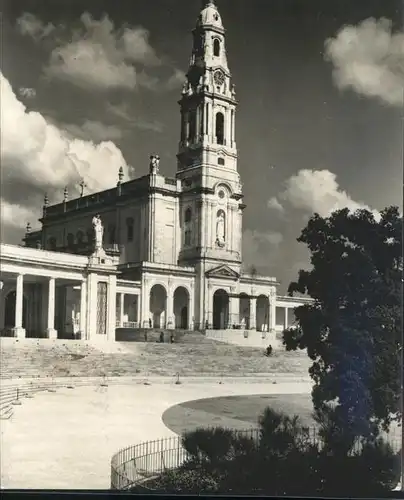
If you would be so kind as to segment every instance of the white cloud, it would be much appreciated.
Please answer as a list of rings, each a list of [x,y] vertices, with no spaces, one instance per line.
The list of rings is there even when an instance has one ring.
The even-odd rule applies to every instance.
[[[164,87],[168,90],[174,90],[180,87],[184,82],[186,78],[186,74],[182,70],[176,69],[175,70],[172,76],[164,83]]]
[[[143,130],[148,130],[156,132],[163,132],[163,124],[157,121],[151,121],[138,118],[134,113],[129,110],[127,103],[122,103],[116,105],[108,104],[106,109],[113,115],[117,117],[126,122],[126,125]]]
[[[73,136],[79,138],[86,140],[91,140],[96,142],[120,139],[123,134],[120,128],[113,125],[105,125],[99,121],[85,120],[82,125],[70,124],[60,124],[60,127]]]
[[[36,95],[36,91],[34,88],[24,87],[20,87],[19,89],[19,93],[22,97],[27,98],[34,98]]]
[[[26,207],[19,204],[10,203],[3,198],[0,200],[1,220],[2,224],[18,229],[26,229],[27,222],[31,221],[36,218],[38,218],[40,214],[31,208]]]
[[[273,197],[269,199],[267,203],[268,208],[271,209],[275,210],[279,212],[284,212],[284,208],[281,203],[280,203],[276,197]]]
[[[51,23],[49,23],[46,25],[39,19],[34,15],[30,13],[25,13],[17,19],[17,26],[21,34],[31,36],[35,40],[39,40],[48,36],[57,28]]]
[[[308,213],[317,213],[323,217],[327,217],[334,211],[340,209],[347,208],[351,211],[363,208],[372,211],[377,217],[378,213],[362,202],[358,202],[352,199],[347,192],[341,189],[336,179],[336,175],[328,170],[309,170],[303,169],[287,180],[285,190],[278,195],[272,202],[268,202],[268,207],[271,203],[273,209],[278,203],[285,211],[285,204]]]
[[[146,66],[158,66],[162,64],[161,58],[157,56],[155,51],[150,44],[149,39],[150,35],[148,31],[140,26],[134,29],[127,28],[125,29],[121,39],[123,46],[123,50],[127,58],[136,63],[140,63]]]
[[[18,100],[8,80],[0,73],[2,103],[1,112],[1,156],[3,181],[16,180],[24,182],[32,186],[37,186],[46,191],[52,191],[62,190],[64,186],[77,184],[80,178],[84,178],[90,192],[107,188],[115,185],[118,170],[121,165],[127,175],[128,167],[120,150],[110,141],[98,143],[71,138],[56,126],[50,123],[38,112],[28,111],[24,105]],[[17,193],[12,193],[15,199]]]
[[[392,33],[392,22],[384,18],[377,20],[370,18],[355,26],[344,26],[334,38],[327,39],[325,43],[326,57],[334,66],[333,76],[336,84],[340,89],[351,88],[361,95],[378,98],[389,105],[402,106],[404,102],[404,32]]]
[[[179,85],[179,77],[184,75],[156,52],[150,43],[150,32],[142,26],[115,28],[114,24],[108,15],[104,15],[101,20],[96,20],[86,11],[80,18],[80,27],[76,29],[71,29],[69,35],[63,39],[54,39],[56,45],[51,52],[48,65],[44,69],[45,76],[66,81],[83,88],[105,90],[116,88],[120,88],[133,90],[138,87],[144,87],[153,90],[171,90]],[[24,14],[17,22],[21,33],[36,38],[43,36],[44,31],[48,34],[52,31],[32,14]],[[171,71],[172,75],[164,78],[149,74],[146,70],[160,66]],[[67,29],[63,27],[65,34]]]
[[[268,266],[271,262],[271,258],[276,255],[283,240],[283,235],[278,232],[259,232],[261,231],[247,229],[243,233],[242,247],[243,255],[243,262],[246,267],[253,265],[259,268]]]

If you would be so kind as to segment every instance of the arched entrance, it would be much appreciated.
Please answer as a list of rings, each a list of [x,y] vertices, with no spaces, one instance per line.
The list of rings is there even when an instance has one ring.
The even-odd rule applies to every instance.
[[[174,310],[175,324],[175,328],[180,329],[189,329],[189,293],[185,288],[180,286],[175,290],[174,295]]]
[[[4,305],[4,325],[5,329],[11,329],[15,327],[15,318],[16,296],[16,291],[10,291],[5,298]],[[23,310],[22,327],[26,329],[27,321],[27,299],[23,294]]]
[[[229,297],[227,292],[223,289],[219,289],[214,293],[213,300],[213,329],[226,329],[229,321]]]
[[[248,329],[249,328],[250,318],[250,301],[249,296],[245,293],[241,293],[239,297],[239,322],[241,327],[244,328]]]
[[[256,331],[267,331],[269,322],[269,299],[266,295],[261,295],[257,298],[256,305]]]
[[[166,311],[167,293],[165,288],[161,284],[157,284],[152,287],[150,294],[150,320],[151,318],[153,328],[164,328],[166,320]]]

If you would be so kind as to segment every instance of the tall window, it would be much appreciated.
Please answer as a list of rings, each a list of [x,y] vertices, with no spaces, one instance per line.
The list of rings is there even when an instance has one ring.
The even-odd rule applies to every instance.
[[[216,128],[215,126],[216,134],[216,139],[218,144],[223,145],[224,143],[224,117],[223,113],[219,112],[216,115]]]
[[[80,230],[79,230],[76,235],[77,243],[78,245],[82,245],[83,244],[84,236],[83,232]]]
[[[74,235],[71,233],[70,232],[67,236],[67,247],[71,249],[74,245]]]
[[[195,141],[196,135],[196,112],[197,111],[193,110],[189,112],[189,124],[188,137],[188,141],[192,142]]]
[[[127,224],[127,241],[129,242],[133,241],[134,235],[134,222],[133,218],[128,218],[126,222]]]
[[[217,39],[215,39],[214,42],[213,50],[215,58],[220,56],[220,41]]]
[[[185,213],[184,220],[184,245],[187,246],[191,246],[191,238],[192,234],[191,230],[192,218],[192,212],[190,208],[188,208]]]
[[[108,229],[109,235],[109,243],[111,244],[115,244],[115,226],[111,225]]]
[[[56,250],[56,238],[52,237],[48,239],[48,246],[49,250],[54,251]]]

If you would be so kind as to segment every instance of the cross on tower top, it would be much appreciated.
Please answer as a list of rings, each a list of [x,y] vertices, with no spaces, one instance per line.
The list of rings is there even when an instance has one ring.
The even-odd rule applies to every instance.
[[[81,187],[80,193],[80,197],[83,197],[84,192],[84,188],[87,187],[87,186],[84,181],[84,179],[81,179],[80,184],[79,182],[80,189]]]

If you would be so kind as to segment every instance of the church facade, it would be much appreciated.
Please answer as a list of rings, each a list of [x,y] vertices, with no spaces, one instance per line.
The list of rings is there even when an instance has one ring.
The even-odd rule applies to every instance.
[[[151,155],[148,175],[128,181],[124,181],[122,168],[117,174],[117,185],[104,191],[69,200],[66,188],[63,203],[51,205],[45,195],[40,231],[32,231],[28,225],[24,247],[13,253],[9,245],[2,245],[2,279],[4,283],[0,305],[0,328],[13,327],[17,334],[24,335],[22,323],[31,323],[31,330],[39,330],[62,336],[69,330],[83,338],[106,335],[116,327],[197,329],[210,332],[258,331],[261,338],[275,335],[276,330],[289,325],[291,320],[284,311],[302,304],[304,300],[276,296],[279,283],[275,278],[243,273],[242,268],[242,224],[244,204],[241,182],[237,167],[237,146],[235,138],[237,99],[227,59],[225,33],[221,17],[214,2],[207,2],[200,13],[193,34],[193,44],[189,68],[179,101],[180,125],[176,178],[165,177],[158,154]],[[18,261],[22,266],[29,258],[43,260],[50,271],[46,284],[29,279],[24,295],[23,280],[15,269],[13,259],[18,252],[25,254]],[[29,294],[48,298],[37,306],[36,321],[32,319],[34,313],[23,313],[33,308]],[[36,284],[47,293],[29,292],[29,287]],[[35,276],[31,268],[20,275]],[[69,263],[74,272],[69,279]],[[54,303],[49,311],[49,295]]]

